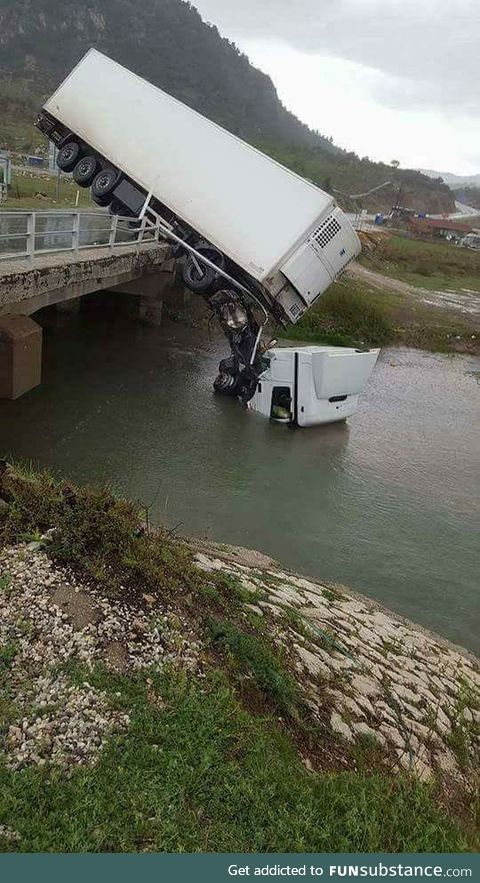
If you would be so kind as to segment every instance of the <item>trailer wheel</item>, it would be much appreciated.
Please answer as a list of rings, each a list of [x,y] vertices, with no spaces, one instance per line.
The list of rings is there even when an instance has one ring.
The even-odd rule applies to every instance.
[[[120,200],[115,197],[114,196],[109,205],[109,213],[112,215],[118,215],[124,218],[133,218],[134,216],[130,209],[126,206]]]
[[[209,290],[217,275],[215,270],[202,262],[194,256],[190,255],[186,260],[183,269],[183,280],[186,286],[196,293],[203,294]],[[217,265],[222,270],[224,266],[224,257],[222,253],[214,248],[202,246],[196,249],[202,254]]]
[[[74,141],[70,141],[62,147],[57,156],[57,166],[63,171],[69,173],[73,171],[79,160],[81,155],[81,149],[79,144]]]
[[[89,155],[80,159],[75,166],[73,173],[73,177],[76,183],[81,187],[90,187],[98,170],[98,159],[93,155]]]
[[[112,200],[113,192],[121,177],[121,173],[117,169],[111,168],[104,168],[94,178],[91,187],[92,198],[98,205],[108,205]]]

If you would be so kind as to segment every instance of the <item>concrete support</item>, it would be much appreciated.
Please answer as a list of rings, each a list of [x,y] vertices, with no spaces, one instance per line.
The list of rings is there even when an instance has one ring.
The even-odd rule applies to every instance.
[[[176,262],[171,259],[162,264],[158,272],[129,282],[123,285],[116,286],[113,290],[122,293],[138,296],[138,309],[137,316],[144,324],[161,326],[164,299],[168,296],[174,295],[181,304],[183,295],[176,283]]]
[[[156,326],[161,326],[163,307],[163,301],[159,296],[153,297],[145,296],[139,298],[138,313],[138,318],[145,324]]]
[[[0,316],[0,398],[15,399],[39,385],[41,381],[42,340],[42,328],[30,318],[22,315]]]
[[[58,312],[70,314],[77,314],[81,312],[82,306],[82,297],[78,297],[69,300],[61,301],[56,304],[56,308]]]

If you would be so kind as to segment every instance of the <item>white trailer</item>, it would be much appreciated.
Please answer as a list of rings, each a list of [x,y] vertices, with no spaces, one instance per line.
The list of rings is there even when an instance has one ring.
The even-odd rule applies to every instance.
[[[184,283],[205,298],[229,339],[232,356],[222,361],[214,386],[217,391],[252,402],[254,409],[278,419],[276,400],[278,380],[290,388],[290,418],[300,426],[343,419],[355,408],[359,390],[376,361],[377,350],[369,359],[356,351],[328,348],[323,353],[286,349],[269,355],[271,371],[266,371],[260,338],[269,315],[282,324],[296,323],[360,251],[360,243],[351,223],[329,194],[96,50],[90,49],[42,108],[37,125],[58,148],[57,163],[63,171],[72,172],[77,185],[91,188],[92,200],[118,214],[155,221],[183,258]],[[330,407],[336,395],[348,405]],[[285,377],[276,377],[281,367]]]
[[[80,152],[75,161],[90,154],[99,157],[100,164],[114,167],[141,192],[132,208],[137,209],[147,200],[158,203],[226,256],[234,273],[236,266],[260,285],[270,299],[280,306],[286,320],[295,323],[360,251],[360,242],[350,223],[331,196],[176,99],[94,49],[90,49],[47,102],[39,125],[52,137],[57,134],[61,146],[73,140],[80,144]]]

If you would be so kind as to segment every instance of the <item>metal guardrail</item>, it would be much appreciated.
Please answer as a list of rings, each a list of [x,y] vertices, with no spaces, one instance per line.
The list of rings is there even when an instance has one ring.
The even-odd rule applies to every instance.
[[[30,266],[34,267],[36,258],[44,255],[67,252],[78,253],[85,249],[104,248],[114,252],[116,247],[130,245],[138,250],[142,245],[158,243],[162,235],[158,225],[151,222],[144,218],[140,220],[108,214],[101,211],[46,210],[33,212],[13,211],[0,211],[0,263],[5,260],[28,259]]]

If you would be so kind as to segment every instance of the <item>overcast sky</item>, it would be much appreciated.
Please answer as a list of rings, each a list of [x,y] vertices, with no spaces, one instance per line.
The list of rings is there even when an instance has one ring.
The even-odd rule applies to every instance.
[[[338,145],[386,162],[397,158],[403,167],[434,169],[462,174],[480,173],[480,0],[192,0],[205,20],[216,24],[222,34],[232,39],[254,64],[270,75],[284,104],[311,127],[333,137]]]

